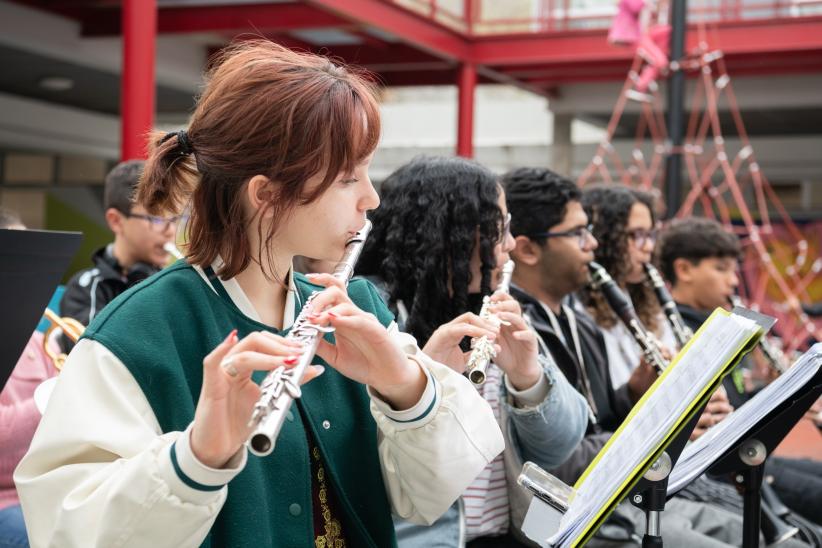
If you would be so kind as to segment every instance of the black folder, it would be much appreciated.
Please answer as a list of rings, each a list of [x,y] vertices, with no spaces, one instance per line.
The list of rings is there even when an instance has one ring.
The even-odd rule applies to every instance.
[[[4,386],[44,312],[56,287],[66,271],[82,240],[82,234],[78,232],[0,229],[0,307],[0,390]]]

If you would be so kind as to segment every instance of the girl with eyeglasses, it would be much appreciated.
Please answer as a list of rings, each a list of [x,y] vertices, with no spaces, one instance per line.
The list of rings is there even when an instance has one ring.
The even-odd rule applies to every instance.
[[[603,266],[631,300],[641,321],[661,342],[664,347],[671,350],[676,348],[675,338],[663,315],[657,298],[650,284],[646,282],[644,264],[652,260],[657,233],[653,194],[615,184],[586,186],[583,190],[582,204],[593,226],[593,234],[599,244],[594,253],[596,262]],[[612,382],[615,387],[625,383],[639,363],[642,355],[640,348],[628,330],[618,318],[600,292],[587,287],[581,291],[581,301],[603,332],[608,354]]]
[[[356,272],[372,277],[383,287],[388,303],[397,310],[403,329],[415,337],[426,354],[462,373],[469,355],[468,339],[486,336],[493,339],[498,353],[486,371],[486,381],[476,389],[487,401],[480,406],[493,411],[506,437],[506,451],[491,462],[463,494],[460,501],[431,527],[422,527],[397,520],[399,548],[461,548],[466,540],[469,547],[493,546],[499,548],[522,546],[520,528],[527,506],[527,495],[515,484],[524,460],[531,460],[549,468],[562,463],[581,440],[587,424],[587,410],[583,397],[572,388],[551,360],[538,354],[537,336],[524,321],[519,304],[509,294],[495,293],[491,298],[494,314],[504,323],[499,326],[478,316],[484,298],[498,285],[500,271],[514,245],[504,191],[493,173],[478,163],[460,158],[419,157],[394,172],[383,184],[381,207],[371,214],[374,227]]]
[[[420,524],[435,521],[503,448],[503,439],[492,413],[475,390],[459,374],[422,354],[411,337],[399,332],[391,314],[371,284],[356,279],[347,287],[330,275],[297,276],[291,265],[295,255],[336,262],[379,200],[367,172],[381,130],[375,90],[365,78],[320,56],[292,52],[268,41],[248,41],[228,49],[212,69],[187,130],[156,137],[137,197],[151,215],[190,208],[187,258],[116,299],[96,318],[70,356],[30,450],[15,475],[33,546],[270,547],[391,547],[396,544],[391,512]],[[251,457],[244,446],[251,432],[248,422],[261,392],[258,383],[270,369],[294,366],[304,348],[284,336],[308,297],[314,293],[312,322],[334,330],[320,344],[299,398],[290,407],[271,456]]]

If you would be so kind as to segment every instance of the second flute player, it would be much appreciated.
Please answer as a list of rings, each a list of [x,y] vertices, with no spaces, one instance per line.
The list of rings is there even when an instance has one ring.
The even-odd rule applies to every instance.
[[[290,271],[295,254],[335,261],[379,201],[368,177],[368,166],[379,136],[380,121],[374,92],[365,80],[321,57],[291,52],[268,41],[249,41],[228,50],[214,67],[186,132],[168,135],[152,151],[138,197],[148,206],[191,204],[187,263],[179,263],[123,295],[98,317],[74,350],[30,450],[15,474],[33,546],[269,547],[304,548],[319,546],[392,547],[395,543],[391,512],[424,524],[441,515],[487,463],[503,449],[502,437],[492,414],[471,385],[453,371],[422,356],[412,339],[397,332],[392,316],[371,285],[360,279],[347,288],[328,274],[305,278]],[[247,455],[248,421],[260,396],[259,380],[276,367],[296,365],[304,348],[283,337],[307,298],[316,291],[314,324],[334,328],[333,337],[320,341],[313,367],[309,367],[301,398],[288,410],[273,453],[263,458]]]
[[[470,350],[467,339],[490,342],[482,353],[494,357],[485,367],[486,382],[475,386],[498,420],[506,439],[505,451],[493,460],[466,489],[459,502],[428,528],[396,519],[399,548],[461,548],[467,543],[468,548],[509,548],[521,546],[519,529],[530,499],[515,483],[524,459],[550,466],[561,463],[578,444],[587,420],[585,403],[550,359],[539,355],[537,336],[529,328],[516,301],[508,294],[505,268],[513,243],[504,192],[492,171],[468,159],[420,156],[399,168],[383,182],[381,207],[371,215],[374,227],[358,265],[358,273],[367,275],[386,292],[386,300],[396,311],[400,329],[414,336],[427,355],[461,373],[477,354],[478,342]]]

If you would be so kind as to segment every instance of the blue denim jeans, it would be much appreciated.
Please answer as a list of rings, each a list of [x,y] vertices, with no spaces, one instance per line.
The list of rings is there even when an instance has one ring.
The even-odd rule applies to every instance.
[[[0,548],[28,548],[29,544],[21,507],[17,504],[0,510]]]

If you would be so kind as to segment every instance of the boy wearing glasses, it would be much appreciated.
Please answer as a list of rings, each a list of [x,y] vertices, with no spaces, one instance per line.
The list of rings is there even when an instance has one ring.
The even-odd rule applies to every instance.
[[[502,176],[508,208],[513,218],[511,230],[517,245],[510,255],[516,264],[510,293],[522,303],[523,311],[541,338],[543,352],[551,355],[568,379],[588,401],[590,420],[585,436],[566,462],[548,471],[569,485],[574,483],[626,417],[634,403],[656,379],[655,371],[643,361],[634,369],[626,382],[614,389],[609,368],[610,359],[601,330],[587,314],[576,312],[568,300],[589,283],[588,263],[593,260],[598,243],[591,233],[588,216],[582,206],[582,192],[573,182],[549,170],[540,168],[520,168]],[[677,498],[667,502],[664,521],[665,545],[685,548],[729,546],[741,538],[741,518],[713,506],[708,513],[706,505]],[[634,539],[644,530],[644,513],[624,502],[617,510],[617,524],[606,524],[587,546],[636,546]]]
[[[573,458],[551,473],[572,484],[584,470],[610,435],[621,423],[639,397],[656,378],[648,366],[639,367],[629,381],[615,389],[612,385],[609,369],[609,359],[600,330],[588,315],[576,313],[568,301],[570,297],[588,284],[589,276],[588,263],[594,259],[594,251],[598,245],[589,228],[589,219],[581,206],[581,192],[574,183],[546,169],[536,168],[520,168],[503,176],[509,210],[513,218],[512,231],[517,245],[510,255],[516,264],[511,292],[522,304],[525,312],[544,343],[543,350],[550,353],[562,371],[587,399],[591,418],[588,435]]]
[[[169,256],[163,245],[174,241],[178,217],[166,218],[148,215],[142,206],[134,205],[132,199],[144,166],[143,160],[132,160],[116,165],[106,177],[104,193],[105,218],[114,235],[114,241],[94,253],[92,257],[93,266],[76,273],[67,284],[60,305],[62,315],[75,318],[84,325],[88,325],[104,306],[131,286],[157,272],[168,262]]]

